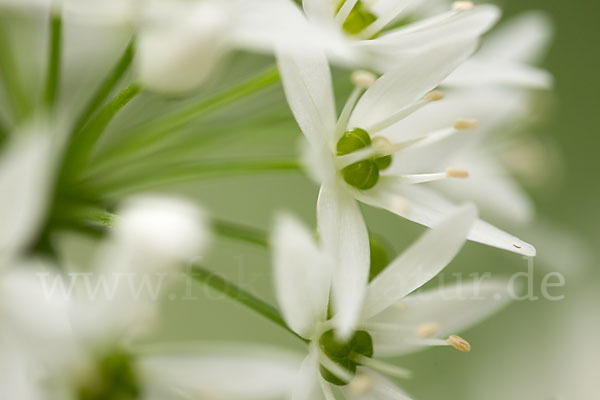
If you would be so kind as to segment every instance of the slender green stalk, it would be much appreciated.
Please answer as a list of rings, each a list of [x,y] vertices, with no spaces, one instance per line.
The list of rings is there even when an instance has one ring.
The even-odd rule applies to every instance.
[[[132,38],[119,60],[107,77],[106,77],[81,113],[76,122],[73,131],[75,134],[80,131],[92,116],[95,111],[99,108],[128,70],[132,62],[134,54],[135,39]]]
[[[31,104],[23,85],[21,71],[18,66],[14,51],[14,47],[11,41],[11,36],[9,30],[4,21],[0,21],[0,73],[3,86],[8,98],[8,102],[12,109],[12,112],[16,121],[20,121],[26,118],[30,112]]]
[[[241,288],[218,275],[200,266],[195,266],[191,269],[190,274],[193,278],[214,289],[226,295],[233,300],[238,302],[248,307],[286,330],[307,344],[309,342],[297,334],[289,328],[277,310],[272,306]]]
[[[87,163],[89,156],[95,144],[108,125],[120,110],[139,94],[141,89],[136,83],[130,85],[120,93],[100,110],[96,115],[85,127],[85,128],[73,137],[67,152],[61,173],[61,178],[67,178],[67,182],[71,178],[77,177],[84,168]]]
[[[100,157],[112,160],[128,156],[138,151],[149,148],[160,141],[171,132],[184,126],[213,110],[223,107],[257,92],[275,83],[279,80],[278,70],[274,67],[230,89],[180,109],[164,115],[156,119],[149,121],[133,131],[129,133],[129,140],[120,141],[116,147],[108,151]]]
[[[112,174],[100,174],[96,173],[92,176],[86,176],[85,180],[90,182],[94,187],[103,192],[122,195],[134,192],[183,182],[187,182],[226,176],[236,176],[261,173],[297,171],[301,168],[297,160],[259,160],[209,161],[202,160],[187,163],[156,165],[141,169],[138,173],[116,177]]]
[[[61,50],[62,36],[62,17],[59,12],[52,11],[50,18],[50,32],[47,71],[44,99],[46,106],[51,107],[55,104],[58,93],[58,89],[60,81]]]
[[[230,238],[243,241],[265,247],[269,247],[268,233],[263,230],[217,219],[213,219],[212,224],[213,231],[219,235]]]

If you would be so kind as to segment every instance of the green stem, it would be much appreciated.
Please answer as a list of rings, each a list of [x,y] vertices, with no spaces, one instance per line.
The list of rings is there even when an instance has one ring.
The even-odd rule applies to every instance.
[[[289,328],[278,311],[274,307],[218,275],[200,266],[195,266],[191,269],[190,274],[193,278],[214,289],[224,294],[233,300],[248,307],[286,330],[307,344],[309,342],[297,334]]]
[[[86,165],[90,154],[95,144],[105,129],[120,110],[139,94],[141,89],[139,85],[132,83],[99,111],[93,119],[86,125],[84,129],[75,135],[70,143],[61,173],[61,178],[65,179],[68,183],[72,178],[76,178],[82,171]]]
[[[107,77],[103,81],[92,98],[83,110],[75,123],[73,131],[75,134],[81,130],[91,117],[93,114],[101,105],[112,91],[128,70],[132,62],[134,54],[135,39],[132,38],[119,60]]]
[[[0,72],[4,89],[8,98],[8,103],[12,108],[12,112],[16,121],[20,121],[26,118],[30,111],[30,103],[22,82],[21,70],[18,66],[15,56],[13,46],[11,42],[11,35],[5,21],[0,21]]]
[[[263,230],[217,219],[213,219],[212,224],[213,231],[219,235],[230,238],[243,241],[265,247],[269,247],[268,233]]]
[[[275,83],[279,80],[278,69],[274,67],[230,89],[162,116],[146,123],[128,134],[129,140],[124,140],[118,143],[117,147],[100,156],[99,159],[108,159],[112,160],[130,156],[133,153],[146,149],[159,142],[169,133],[186,125],[203,115],[211,111],[227,105],[250,95]]]
[[[184,182],[196,181],[202,179],[208,179],[216,177],[245,175],[266,172],[297,171],[301,168],[297,160],[261,160],[209,161],[204,160],[187,163],[158,165],[154,164],[149,168],[144,168],[133,174],[123,176],[119,179],[112,174],[100,174],[96,173],[92,176],[86,176],[85,180],[95,187],[98,191],[122,195],[137,191]],[[131,172],[128,169],[125,173]],[[131,166],[131,170],[136,167]]]
[[[60,77],[61,48],[62,36],[62,16],[57,12],[52,11],[50,19],[50,31],[49,48],[47,73],[44,100],[46,106],[51,107],[55,104],[58,92]]]

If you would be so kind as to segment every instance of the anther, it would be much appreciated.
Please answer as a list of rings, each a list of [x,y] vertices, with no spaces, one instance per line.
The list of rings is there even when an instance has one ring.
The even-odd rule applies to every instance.
[[[374,383],[373,378],[369,375],[362,373],[358,373],[350,383],[348,388],[351,395],[358,396],[363,395],[369,391],[373,387]]]
[[[446,176],[449,178],[455,178],[464,179],[469,177],[469,174],[467,170],[456,168],[448,168],[446,171]]]
[[[438,90],[435,90],[428,93],[424,96],[424,99],[427,101],[438,101],[444,98],[444,94],[443,92]]]
[[[459,336],[455,335],[450,335],[446,341],[447,343],[454,348],[462,352],[468,352],[471,350],[471,346],[466,340]]]
[[[473,130],[478,128],[478,121],[474,119],[459,119],[455,121],[454,125],[454,129],[459,130]]]
[[[455,11],[468,11],[473,10],[474,6],[473,2],[469,1],[457,1],[453,3],[452,8]]]
[[[415,333],[418,337],[424,339],[429,338],[436,334],[440,329],[440,325],[436,322],[427,322],[429,323],[424,323],[417,326]]]
[[[363,89],[367,89],[371,87],[375,82],[377,78],[374,74],[368,71],[362,70],[352,71],[351,80],[354,85],[358,87]]]

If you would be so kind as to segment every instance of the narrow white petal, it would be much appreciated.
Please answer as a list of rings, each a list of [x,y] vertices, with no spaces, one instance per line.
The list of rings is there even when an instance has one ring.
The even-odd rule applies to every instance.
[[[314,0],[303,0],[303,7],[304,11],[310,20],[321,23],[329,23],[333,22],[335,13],[334,4],[332,1]]]
[[[552,87],[553,83],[553,76],[547,71],[526,65],[513,62],[506,62],[484,59],[481,57],[475,57],[462,65],[453,72],[444,82],[444,86],[477,86],[506,85],[520,87],[518,86],[542,89],[546,89]]]
[[[292,330],[306,338],[310,337],[317,323],[326,319],[331,281],[331,265],[327,263],[325,258],[316,244],[314,236],[298,221],[290,215],[280,215],[277,219],[272,238],[274,274],[276,293],[284,318]]]
[[[311,346],[308,356],[304,360],[296,377],[296,382],[294,385],[291,400],[328,400],[324,394],[321,385],[321,379],[320,375],[317,350],[315,346]]]
[[[263,399],[268,398],[279,398],[291,392],[295,381],[300,359],[289,354],[268,349],[248,349],[240,348],[236,350],[232,347],[221,352],[213,351],[204,353],[190,354],[148,355],[140,358],[139,366],[144,383],[153,399],[175,398],[175,394],[189,398]]]
[[[0,259],[13,256],[25,247],[33,237],[44,212],[49,182],[51,175],[50,157],[51,145],[49,131],[42,134],[23,135],[7,146],[0,156],[0,213]]]
[[[500,61],[500,60],[524,63],[535,63],[540,61],[551,41],[554,32],[553,25],[547,14],[539,11],[531,11],[519,15],[502,24],[486,38],[477,56],[486,59]]]
[[[414,244],[393,261],[369,284],[365,301],[363,316],[369,318],[384,310],[427,282],[440,272],[456,255],[466,241],[469,232],[476,218],[477,214],[475,207],[471,205],[466,205],[455,210],[428,231]]]
[[[318,200],[317,211],[320,236],[325,250],[334,266],[332,291],[335,316],[334,322],[337,331],[344,338],[348,338],[352,333],[358,321],[361,312],[363,299],[368,278],[370,255],[368,233],[358,205],[341,184],[337,182],[327,182],[322,185]]]
[[[359,200],[376,207],[382,208],[415,222],[430,227],[439,222],[455,205],[450,202],[432,190],[420,185],[399,185],[394,183],[392,179],[380,179],[377,190],[372,190],[368,195],[357,193]],[[535,256],[536,251],[534,246],[497,228],[482,220],[477,220],[468,235],[468,239],[477,242],[527,256]]]
[[[308,53],[302,50],[294,52],[290,49],[279,49],[278,54],[278,64],[282,82],[287,100],[299,126],[306,137],[312,145],[318,147],[331,146],[335,132],[336,117],[331,76],[328,62],[324,54],[317,50]]]
[[[348,399],[353,400],[412,400],[409,396],[393,382],[384,376],[367,368],[359,367],[357,371],[357,380],[349,385],[343,388],[344,393]]]
[[[378,354],[387,356],[398,355],[432,345],[430,337],[444,339],[450,335],[459,333],[479,323],[507,305],[510,301],[508,294],[508,282],[496,279],[488,279],[482,276],[481,280],[463,283],[461,282],[407,296],[401,302],[401,306],[388,308],[369,321],[374,323],[381,322],[387,324],[388,329],[375,329],[371,332],[374,340],[374,345]],[[423,328],[431,325],[430,335],[422,335]]]
[[[398,61],[395,68],[382,76],[369,88],[358,102],[349,122],[349,127],[360,127],[367,128],[380,122],[423,97],[428,92],[434,88],[452,71],[474,51],[475,43],[467,41],[453,41],[426,51],[422,51]]]

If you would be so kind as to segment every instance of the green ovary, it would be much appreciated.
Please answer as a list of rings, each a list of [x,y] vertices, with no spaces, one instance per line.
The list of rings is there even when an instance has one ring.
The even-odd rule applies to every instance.
[[[338,364],[352,374],[354,374],[358,364],[352,358],[353,355],[361,355],[370,358],[373,356],[373,342],[371,336],[365,331],[357,331],[354,335],[351,340],[346,343],[341,343],[336,340],[334,330],[329,330],[321,335],[319,341],[319,345],[322,351],[334,362]],[[341,386],[349,383],[340,378],[323,366],[320,366],[320,372],[323,378],[330,383]]]
[[[361,190],[367,190],[375,186],[379,179],[379,173],[390,166],[392,161],[392,157],[388,155],[382,157],[372,158],[356,162],[342,169],[342,174],[344,179],[348,184]],[[372,141],[368,133],[364,129],[356,128],[349,131],[345,132],[337,144],[336,150],[338,156],[349,154],[353,152],[371,145]]]

